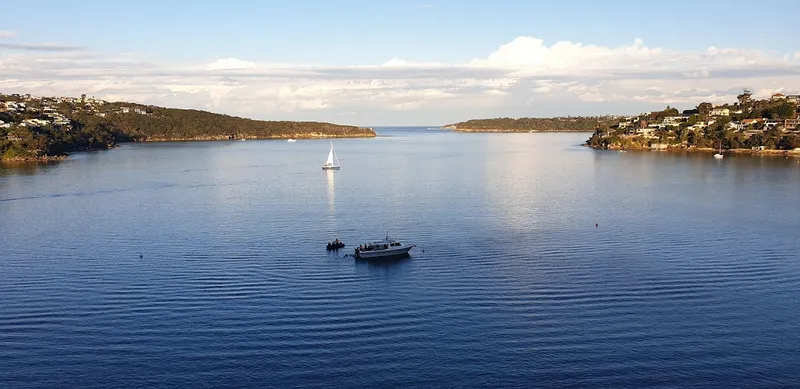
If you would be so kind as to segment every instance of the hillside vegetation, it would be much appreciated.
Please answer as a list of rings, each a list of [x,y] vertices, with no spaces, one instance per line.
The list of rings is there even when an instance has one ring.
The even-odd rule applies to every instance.
[[[114,147],[121,142],[148,141],[199,140],[308,138],[343,137],[375,137],[373,129],[320,122],[274,121],[255,120],[198,110],[178,109],[117,102],[111,103],[100,100],[80,98],[42,98],[14,95],[0,95],[0,159],[13,160],[44,159],[60,158],[70,152]]]
[[[448,125],[444,127],[461,132],[593,132],[599,127],[603,127],[615,122],[614,117],[608,116],[603,116],[599,117],[567,117],[545,118],[507,118],[475,119]]]

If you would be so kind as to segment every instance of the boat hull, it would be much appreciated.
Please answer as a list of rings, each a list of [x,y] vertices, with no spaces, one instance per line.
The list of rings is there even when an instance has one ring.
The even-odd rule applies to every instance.
[[[391,249],[379,250],[361,251],[357,249],[355,251],[355,258],[366,259],[391,258],[405,256],[409,255],[409,251],[415,246],[410,246]]]
[[[338,170],[341,168],[338,166],[322,166],[322,169],[325,170]]]

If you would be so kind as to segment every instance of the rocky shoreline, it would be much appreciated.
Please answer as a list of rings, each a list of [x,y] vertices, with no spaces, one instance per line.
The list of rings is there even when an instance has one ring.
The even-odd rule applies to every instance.
[[[594,131],[574,130],[524,130],[502,129],[495,128],[487,129],[458,128],[458,127],[442,127],[448,129],[449,129],[455,132],[474,133],[590,133]]]
[[[606,147],[596,147],[586,144],[584,146],[600,150],[625,151],[640,151],[644,152],[648,151],[669,152],[713,153],[720,151],[715,148],[685,147],[675,146],[677,147],[655,148],[623,148],[613,144]],[[739,154],[762,155],[785,156],[791,156],[800,157],[800,150],[787,150],[765,149],[761,150],[757,149],[724,149],[723,154],[728,153]]]
[[[162,138],[164,137],[150,137],[136,142],[170,142],[193,141],[213,141],[236,140],[244,139],[251,140],[275,140],[298,139],[320,139],[353,138],[373,138],[377,136],[374,131],[369,128],[369,132],[358,133],[354,134],[327,134],[315,132],[311,133],[306,133],[284,134],[273,136],[259,136],[243,134],[238,134],[234,136],[221,136],[183,137]]]
[[[44,162],[44,163],[51,162],[55,162],[62,161],[68,158],[68,155],[61,155],[57,156],[53,156],[33,157],[20,157],[4,158],[0,158],[0,163],[16,164],[19,163]]]
[[[75,151],[78,152],[104,150],[118,147],[123,144],[128,143],[149,143],[172,142],[213,141],[240,140],[240,139],[253,140],[275,140],[298,139],[331,139],[354,138],[372,138],[376,137],[374,130],[370,129],[362,133],[350,134],[328,134],[316,132],[305,133],[285,134],[267,137],[262,137],[250,135],[222,136],[207,136],[187,138],[151,138],[129,142],[122,142],[119,144],[112,145],[107,148],[103,148]],[[33,157],[22,157],[0,158],[0,163],[16,164],[23,163],[41,163],[62,161],[68,159],[69,154],[64,155]]]

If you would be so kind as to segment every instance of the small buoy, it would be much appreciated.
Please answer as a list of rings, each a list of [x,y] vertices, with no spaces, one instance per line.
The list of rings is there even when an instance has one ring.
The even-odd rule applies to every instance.
[[[596,227],[598,227],[598,223],[596,223]]]
[[[143,258],[143,255],[140,254],[139,258],[140,256],[140,259]]]

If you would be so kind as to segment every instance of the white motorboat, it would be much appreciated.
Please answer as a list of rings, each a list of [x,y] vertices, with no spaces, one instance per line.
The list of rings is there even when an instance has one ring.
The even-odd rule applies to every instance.
[[[296,142],[296,140],[292,138],[290,138],[286,141],[289,142]]]
[[[356,248],[354,254],[355,258],[366,259],[381,258],[398,257],[408,255],[409,251],[417,245],[413,244],[409,244],[393,239],[389,239],[388,232],[384,240],[370,242],[362,245]]]
[[[338,158],[336,155],[335,150],[331,141],[330,150],[326,162],[322,167],[323,170],[339,170],[340,166]]]

